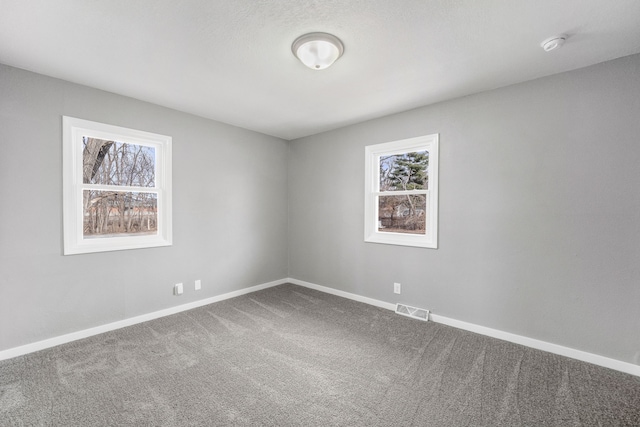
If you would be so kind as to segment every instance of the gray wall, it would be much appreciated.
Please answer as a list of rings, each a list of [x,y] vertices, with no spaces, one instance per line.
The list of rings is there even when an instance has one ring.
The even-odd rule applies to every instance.
[[[0,65],[0,270],[0,351],[13,347],[287,277],[287,142],[282,140],[112,94]],[[173,136],[173,219],[174,245],[169,247],[68,256],[62,256],[62,115],[66,115]],[[172,296],[172,285],[184,281],[186,293],[180,297]],[[196,292],[192,289],[194,279],[202,279],[203,290]]]
[[[636,55],[599,65],[395,115],[292,142],[285,141],[120,96],[0,65],[0,346],[2,350],[286,277],[292,277],[389,302],[403,302],[431,309],[433,313],[630,362],[640,364],[640,189],[640,83],[640,55]],[[62,257],[62,192],[61,115],[78,117],[173,136],[174,245],[169,247]],[[436,250],[363,243],[364,146],[436,132],[440,134],[440,247]],[[185,282],[186,293],[179,298],[170,294],[174,283]],[[402,282],[403,295],[392,294],[392,282]],[[203,291],[193,292],[194,279],[203,279]]]
[[[290,277],[393,303],[402,302],[433,310],[437,314],[629,362],[640,365],[640,56],[636,55],[578,70],[406,112],[291,142],[290,152],[289,211]],[[440,202],[439,250],[363,243],[364,146],[432,133],[440,133]],[[394,296],[392,282],[402,282],[403,294]]]

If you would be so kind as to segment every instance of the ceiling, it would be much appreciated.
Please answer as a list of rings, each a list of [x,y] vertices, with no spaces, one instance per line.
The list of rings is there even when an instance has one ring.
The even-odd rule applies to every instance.
[[[0,0],[0,63],[117,93],[289,140],[429,104],[569,70],[640,52],[640,0],[193,0]],[[292,55],[291,44],[299,35],[317,31],[333,33],[343,41],[346,53],[331,67],[321,71],[309,70]],[[546,53],[539,45],[544,39],[564,32],[570,36],[562,49]]]

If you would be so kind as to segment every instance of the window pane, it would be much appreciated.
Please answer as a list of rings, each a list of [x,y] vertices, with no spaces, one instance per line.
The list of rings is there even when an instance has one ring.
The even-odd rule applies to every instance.
[[[157,193],[123,192],[83,190],[83,238],[108,237],[157,234]]]
[[[404,233],[413,234],[420,234],[424,235],[426,232],[426,194],[420,194],[418,195],[388,196],[379,196],[378,205],[378,232],[385,232]]]
[[[147,146],[105,140],[83,136],[83,182],[93,184],[128,186],[155,187],[155,148]]]
[[[425,150],[411,153],[381,156],[379,161],[380,179],[380,191],[399,191],[414,190],[418,189],[423,190],[428,189],[428,174],[429,152]]]

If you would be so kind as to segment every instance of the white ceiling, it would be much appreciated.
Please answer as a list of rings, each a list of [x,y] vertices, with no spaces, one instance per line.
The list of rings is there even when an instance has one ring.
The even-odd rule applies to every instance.
[[[640,0],[215,0],[0,0],[0,62],[5,64],[132,97],[289,140],[437,102],[577,68],[640,52]],[[299,35],[316,31],[329,32],[342,39],[346,53],[330,69],[315,71],[305,67],[291,54],[291,44]],[[560,33],[570,36],[563,48],[546,54],[539,45],[544,39]]]

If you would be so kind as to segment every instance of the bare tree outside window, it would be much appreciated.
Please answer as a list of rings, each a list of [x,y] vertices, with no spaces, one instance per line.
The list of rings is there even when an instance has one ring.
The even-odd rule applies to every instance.
[[[84,136],[82,157],[83,165],[83,183],[123,187],[119,190],[108,191],[104,190],[83,190],[83,234],[85,238],[110,237],[121,235],[141,235],[157,233],[158,220],[157,215],[157,192],[128,191],[127,187],[155,187],[155,149],[148,146],[105,140]]]
[[[379,192],[384,193],[403,192],[419,190],[428,190],[428,180],[429,152],[425,150],[409,153],[380,156],[379,165]],[[426,234],[426,194],[381,195],[378,198],[378,232],[421,234]]]
[[[71,117],[63,116],[63,207],[64,255],[72,255],[99,252],[163,247],[172,245],[172,137],[164,135]]]

